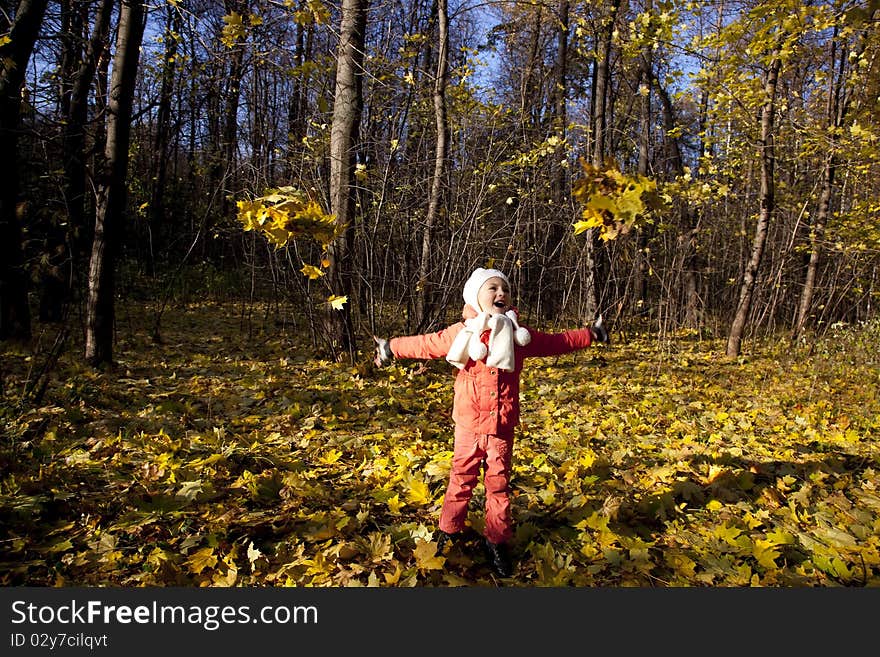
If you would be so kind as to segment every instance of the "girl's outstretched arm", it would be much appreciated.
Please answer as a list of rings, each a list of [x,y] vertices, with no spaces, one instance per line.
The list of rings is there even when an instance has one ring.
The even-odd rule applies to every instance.
[[[558,333],[546,333],[529,329],[532,334],[532,341],[522,349],[527,357],[543,357],[560,355],[589,347],[595,343],[609,343],[609,335],[600,316],[591,327],[566,331]]]
[[[391,358],[430,359],[445,358],[455,337],[465,326],[463,321],[453,325],[434,333],[392,338],[387,341],[387,351],[391,353]],[[385,348],[377,339],[377,352],[381,347],[386,354]]]

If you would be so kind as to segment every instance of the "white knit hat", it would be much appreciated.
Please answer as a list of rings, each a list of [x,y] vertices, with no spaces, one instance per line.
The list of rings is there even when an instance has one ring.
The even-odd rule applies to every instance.
[[[478,293],[483,284],[487,280],[493,277],[497,277],[503,280],[510,286],[509,278],[499,270],[494,269],[476,268],[464,285],[463,294],[464,301],[476,311],[480,312],[480,306],[478,300]]]

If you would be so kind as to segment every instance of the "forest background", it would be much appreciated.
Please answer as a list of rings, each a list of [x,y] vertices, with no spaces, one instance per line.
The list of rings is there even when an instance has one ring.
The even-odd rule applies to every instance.
[[[433,330],[458,315],[462,282],[475,265],[492,265],[510,273],[525,324],[551,330],[606,317],[615,342],[587,357],[561,359],[525,380],[534,413],[523,430],[516,509],[525,521],[518,539],[524,581],[560,584],[869,584],[878,577],[876,466],[880,123],[877,1],[459,3],[275,2],[3,1],[0,143],[11,164],[0,180],[0,333],[1,343],[4,583],[373,584],[469,583],[490,577],[478,559],[434,557],[431,526],[445,476],[448,372],[430,365],[371,370],[372,336]]]

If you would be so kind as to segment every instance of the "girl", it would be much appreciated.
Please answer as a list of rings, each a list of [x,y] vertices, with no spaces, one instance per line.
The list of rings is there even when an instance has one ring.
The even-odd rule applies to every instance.
[[[502,578],[514,574],[507,547],[513,535],[509,496],[509,487],[514,431],[519,422],[520,410],[519,402],[520,376],[525,358],[555,356],[590,347],[593,342],[607,343],[609,338],[600,317],[592,327],[550,334],[519,326],[517,310],[511,306],[511,288],[507,276],[497,269],[476,268],[464,285],[463,296],[465,302],[461,321],[435,333],[385,339],[373,336],[377,344],[374,362],[379,367],[387,366],[394,358],[421,359],[444,358],[459,369],[454,386],[453,417],[455,427],[452,465],[439,521],[441,533],[438,543],[440,551],[457,534],[464,530],[469,503],[480,473],[484,468],[485,506],[485,538],[488,555],[495,571]]]

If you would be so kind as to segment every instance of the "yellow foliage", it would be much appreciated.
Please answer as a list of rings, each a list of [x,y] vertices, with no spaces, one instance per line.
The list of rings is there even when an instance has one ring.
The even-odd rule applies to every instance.
[[[573,195],[583,206],[582,219],[574,224],[574,233],[579,234],[591,229],[597,229],[600,238],[605,241],[612,240],[638,226],[639,222],[645,220],[649,213],[662,207],[662,199],[657,193],[656,181],[642,176],[628,176],[613,167],[602,170],[582,160],[583,176],[573,184]]]

